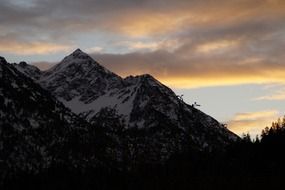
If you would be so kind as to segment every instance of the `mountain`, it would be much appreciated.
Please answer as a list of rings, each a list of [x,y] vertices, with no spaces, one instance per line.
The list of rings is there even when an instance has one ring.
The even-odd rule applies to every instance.
[[[79,103],[84,104],[88,104],[92,102],[96,99],[112,89],[120,87],[122,80],[120,77],[109,71],[100,65],[90,57],[78,49],[70,55],[64,58],[62,62],[56,65],[49,70],[43,73],[43,75],[40,80],[41,85],[50,91],[57,97],[61,100],[68,102],[78,100]],[[78,110],[74,109],[78,105],[71,107],[74,112],[78,113]]]
[[[78,189],[204,189],[259,189],[266,187],[278,189],[284,188],[283,177],[285,167],[283,154],[284,140],[284,119],[273,123],[271,128],[266,127],[261,136],[253,142],[248,134],[242,139],[231,132],[213,118],[195,108],[195,105],[188,105],[170,89],[148,74],[123,78],[109,71],[100,65],[81,50],[77,50],[48,71],[42,72],[35,67],[22,62],[18,64],[9,64],[4,58],[0,57],[0,189]]]
[[[26,75],[26,76],[31,78],[35,80],[38,80],[41,76],[42,73],[36,66],[30,65],[25,62],[21,62],[18,64],[14,63],[13,66],[19,71]]]
[[[221,149],[228,144],[238,139],[238,137],[227,129],[217,121],[194,107],[186,104],[169,88],[162,84],[152,76],[147,74],[138,76],[130,76],[124,79],[100,65],[87,54],[78,49],[66,57],[58,64],[43,73],[38,81],[41,85],[55,96],[67,107],[77,114],[91,123],[95,123],[100,125],[104,123],[110,128],[122,126],[124,132],[117,136],[120,142],[125,141],[126,144],[136,150],[127,150],[134,153],[129,153],[142,160],[152,159],[157,160],[166,160],[175,152],[179,152],[191,147],[200,150],[206,150],[211,151],[215,149]]]
[[[240,139],[213,118],[197,109],[192,105],[188,105],[169,88],[148,74],[123,78],[108,70],[95,61],[87,54],[78,49],[48,71],[40,71],[35,67],[24,62],[17,64],[8,64],[4,58],[0,58],[0,172],[0,184],[8,180],[8,184],[13,184],[14,179],[32,175],[31,179],[42,177],[42,179],[51,178],[56,181],[46,183],[51,184],[65,184],[70,188],[75,183],[86,185],[86,187],[101,186],[100,179],[116,181],[129,180],[126,176],[143,175],[144,168],[150,167],[152,172],[157,170],[152,166],[165,167],[171,167],[176,166],[185,155],[187,159],[183,163],[195,163],[203,157],[204,153],[210,153],[224,151],[226,146]],[[71,176],[62,181],[61,176]],[[70,179],[77,179],[71,184]],[[122,178],[125,174],[127,179]],[[107,180],[103,183],[108,185]],[[191,159],[187,160],[190,154]]]
[[[38,84],[18,70],[13,64],[9,64],[3,57],[0,57],[0,186],[3,181],[16,177],[21,174],[36,174],[55,166],[64,164],[71,168],[78,167],[82,168],[86,167],[95,166],[99,161],[98,157],[93,156],[95,150],[97,155],[104,148],[102,144],[98,143],[101,139],[96,127],[91,125],[83,119],[79,117],[71,111]],[[31,67],[24,65],[25,69]],[[31,72],[36,74],[37,72]],[[32,70],[37,71],[37,69]]]

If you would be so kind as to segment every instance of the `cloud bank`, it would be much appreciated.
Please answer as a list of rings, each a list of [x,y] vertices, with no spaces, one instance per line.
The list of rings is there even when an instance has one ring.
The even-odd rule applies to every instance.
[[[176,87],[187,88],[222,85],[276,83],[285,83],[285,55],[283,51],[285,47],[285,2],[281,0],[234,0],[204,1],[192,0],[186,1],[182,0],[174,1],[167,0],[163,1],[143,0],[84,0],[80,1],[70,0],[4,0],[0,6],[0,53],[6,53],[22,55],[51,54],[58,52],[66,52],[71,49],[79,46],[87,51],[94,50],[93,57],[112,70],[124,76],[134,74],[150,73],[167,84]]]

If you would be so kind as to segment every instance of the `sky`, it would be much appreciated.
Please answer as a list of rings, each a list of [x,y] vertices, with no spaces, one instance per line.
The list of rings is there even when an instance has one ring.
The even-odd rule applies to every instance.
[[[183,94],[184,101],[190,104],[197,102],[202,106],[198,108],[222,122],[228,124],[228,128],[238,134],[249,133],[254,136],[276,119],[283,116],[285,112],[285,0],[279,0],[141,0],[26,0],[1,0],[0,9],[0,55],[5,57],[9,62],[25,61],[45,69],[58,62],[78,47],[88,53],[101,64],[121,76],[135,75],[148,73],[172,88],[178,94]]]

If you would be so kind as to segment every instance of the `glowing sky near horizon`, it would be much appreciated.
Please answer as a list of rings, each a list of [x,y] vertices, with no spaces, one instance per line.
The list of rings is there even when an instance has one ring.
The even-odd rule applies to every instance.
[[[83,0],[79,1],[71,0],[2,0],[0,6],[0,56],[4,56],[9,62],[18,62],[23,60],[37,65],[43,68],[58,61],[78,47],[91,54],[96,60],[109,69],[123,76],[149,73],[174,89],[177,94],[184,94],[185,102],[192,103],[196,101],[203,105],[200,109],[222,122],[229,124],[229,128],[239,134],[249,131],[254,137],[263,128],[285,113],[285,5],[285,0],[204,0],[176,0]]]

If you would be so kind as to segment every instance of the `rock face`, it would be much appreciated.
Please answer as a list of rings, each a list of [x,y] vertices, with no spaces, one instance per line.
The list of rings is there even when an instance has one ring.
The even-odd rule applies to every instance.
[[[148,74],[137,76],[131,76],[124,79],[108,70],[100,65],[87,54],[78,49],[70,55],[64,58],[61,62],[41,75],[39,82],[42,86],[49,91],[74,112],[92,123],[102,124],[107,122],[109,129],[119,125],[123,125],[124,135],[129,137],[124,137],[132,147],[136,147],[137,156],[144,160],[143,155],[147,155],[148,158],[163,160],[167,159],[172,153],[181,151],[190,146],[200,150],[210,150],[223,147],[229,143],[239,138],[214,119],[195,108],[185,103],[169,88],[164,85]]]
[[[14,63],[13,66],[17,68],[17,70],[21,72],[27,76],[35,80],[38,80],[41,76],[42,72],[36,67],[32,65],[30,65],[25,62],[21,62],[18,64]]]

